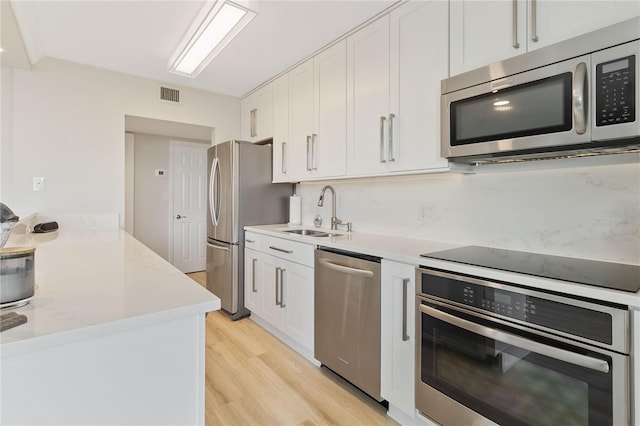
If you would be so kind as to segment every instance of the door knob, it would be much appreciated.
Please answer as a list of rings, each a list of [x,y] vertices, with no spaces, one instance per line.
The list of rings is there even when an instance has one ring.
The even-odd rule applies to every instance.
[[[179,214],[177,214],[175,218],[178,219],[187,218],[187,216],[183,216]]]

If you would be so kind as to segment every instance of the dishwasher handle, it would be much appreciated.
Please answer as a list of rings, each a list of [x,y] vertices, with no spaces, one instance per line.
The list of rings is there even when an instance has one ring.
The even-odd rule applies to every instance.
[[[320,264],[327,267],[327,268],[348,274],[354,275],[362,277],[370,278],[374,276],[374,272],[372,271],[349,267],[337,264],[323,258],[319,259]]]

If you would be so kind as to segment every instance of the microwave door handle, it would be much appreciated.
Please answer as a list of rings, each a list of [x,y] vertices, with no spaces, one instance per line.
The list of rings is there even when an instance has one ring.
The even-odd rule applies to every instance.
[[[418,307],[422,313],[433,317],[450,324],[482,336],[509,344],[565,362],[600,372],[605,374],[609,372],[609,364],[604,360],[594,358],[554,347],[523,338],[519,336],[471,322],[422,304]]]
[[[587,67],[585,63],[581,62],[576,67],[573,78],[572,89],[572,96],[573,116],[575,132],[580,135],[586,133],[587,109],[585,103],[586,99],[587,81]]]

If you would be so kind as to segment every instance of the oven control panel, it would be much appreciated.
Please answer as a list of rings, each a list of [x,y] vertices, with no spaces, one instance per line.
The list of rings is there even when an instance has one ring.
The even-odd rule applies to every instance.
[[[532,300],[528,300],[525,295],[512,292],[503,291],[487,287],[479,288],[481,289],[474,288],[475,286],[468,285],[463,288],[463,303],[497,314],[525,321],[530,317],[536,315],[536,303]]]
[[[612,339],[612,316],[606,313],[570,304],[572,299],[566,298],[566,303],[530,295],[516,291],[506,290],[489,286],[471,283],[456,279],[422,273],[420,295],[427,297],[431,296],[441,300],[472,307],[492,315],[514,320],[564,332],[611,345]]]

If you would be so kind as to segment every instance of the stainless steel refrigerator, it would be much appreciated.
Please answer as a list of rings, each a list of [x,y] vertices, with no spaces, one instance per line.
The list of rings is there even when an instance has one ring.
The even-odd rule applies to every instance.
[[[221,299],[221,307],[235,320],[246,316],[250,313],[244,306],[244,225],[283,223],[288,222],[288,201],[292,191],[292,184],[272,184],[272,144],[257,144],[233,140],[210,147],[208,151],[208,179],[206,276],[207,288]]]

